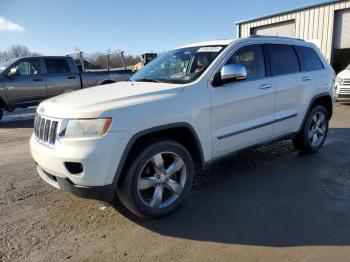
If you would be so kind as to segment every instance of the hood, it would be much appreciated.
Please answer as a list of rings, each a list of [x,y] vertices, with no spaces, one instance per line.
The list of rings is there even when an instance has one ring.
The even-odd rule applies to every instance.
[[[350,78],[350,69],[348,69],[341,71],[337,76],[337,77],[342,78]]]
[[[184,86],[180,85],[162,83],[138,82],[119,82],[111,84],[93,87],[60,95],[44,101],[38,107],[37,111],[44,115],[51,117],[64,118],[92,118],[100,116],[104,111],[114,109],[126,107],[137,104],[147,103],[172,97],[179,93],[183,90]]]

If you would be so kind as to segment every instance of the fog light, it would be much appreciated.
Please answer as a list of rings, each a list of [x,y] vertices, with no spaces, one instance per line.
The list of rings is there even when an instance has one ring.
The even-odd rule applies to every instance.
[[[79,174],[83,172],[84,170],[83,165],[81,163],[73,162],[64,162],[65,166],[70,173],[73,174]]]

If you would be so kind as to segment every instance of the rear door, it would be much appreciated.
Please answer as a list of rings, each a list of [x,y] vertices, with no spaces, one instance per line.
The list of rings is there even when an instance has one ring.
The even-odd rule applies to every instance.
[[[45,67],[46,71],[45,78],[47,89],[48,97],[55,96],[67,92],[77,90],[81,88],[80,78],[79,73],[75,72],[74,70],[65,58],[44,58]]]
[[[295,131],[299,128],[299,120],[304,116],[301,110],[303,102],[305,104],[305,92],[307,89],[308,79],[302,75],[297,54],[295,49],[292,45],[274,44],[267,44],[266,49],[268,54],[271,71],[275,81],[276,86],[274,132],[274,137],[282,136]]]
[[[17,74],[13,76],[8,76],[4,78],[4,85],[6,94],[10,105],[34,104],[46,98],[46,87],[43,78],[42,69],[39,58],[29,58],[27,59],[21,59],[10,68],[17,68]]]
[[[228,83],[221,86],[210,88],[212,103],[211,117],[213,138],[213,157],[217,157],[234,151],[243,148],[268,140],[272,137],[272,128],[274,116],[274,98],[275,94],[273,78],[268,76],[265,69],[264,56],[262,46],[257,44],[242,47],[233,54],[226,64],[241,64],[246,67],[248,77],[244,80]]]
[[[315,92],[319,93],[324,92],[328,92],[329,80],[329,76],[324,66],[315,50],[313,48],[304,46],[295,46],[299,58],[302,75],[302,80],[305,82],[309,82],[308,85],[310,88],[309,92]]]

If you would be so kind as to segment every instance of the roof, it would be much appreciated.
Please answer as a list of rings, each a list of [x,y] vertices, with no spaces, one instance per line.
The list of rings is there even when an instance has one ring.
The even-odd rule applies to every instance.
[[[179,47],[178,48],[192,47],[201,46],[211,46],[224,45],[228,45],[230,44],[235,40],[231,39],[223,39],[221,40],[214,40],[201,42],[195,43],[190,44]]]
[[[237,25],[254,21],[264,19],[271,17],[280,15],[293,12],[317,7],[334,3],[343,1],[345,0],[328,0],[330,1],[323,2],[316,4],[304,6],[297,8],[289,10],[276,13],[272,13],[272,14],[259,17],[257,17],[249,19],[236,22],[234,23]]]
[[[305,41],[301,39],[292,38],[288,37],[276,36],[268,36],[260,35],[258,36],[251,36],[244,38],[235,39],[215,40],[202,42],[194,43],[186,45],[176,48],[177,49],[190,47],[207,46],[227,46],[233,43],[234,42],[257,41],[255,40],[264,41],[269,40],[288,41],[292,41],[301,42],[305,43]]]
[[[46,56],[40,55],[38,56],[26,56],[15,58],[16,59],[23,59],[23,58],[27,59],[42,58],[65,58],[68,56]]]

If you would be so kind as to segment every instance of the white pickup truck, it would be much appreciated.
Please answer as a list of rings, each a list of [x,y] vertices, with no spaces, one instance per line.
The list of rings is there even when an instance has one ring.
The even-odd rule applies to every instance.
[[[117,195],[127,208],[137,215],[145,217],[159,217],[169,214],[179,205],[189,191],[195,173],[210,165],[214,161],[236,151],[283,139],[292,139],[296,148],[309,153],[319,151],[327,136],[328,122],[333,113],[335,73],[314,45],[300,40],[278,37],[251,37],[245,39],[212,41],[185,46],[169,51],[147,65],[128,81],[82,90],[52,98],[41,103],[37,110],[34,132],[30,140],[31,154],[37,166],[39,176],[52,186],[72,193],[80,197],[109,200]]]

